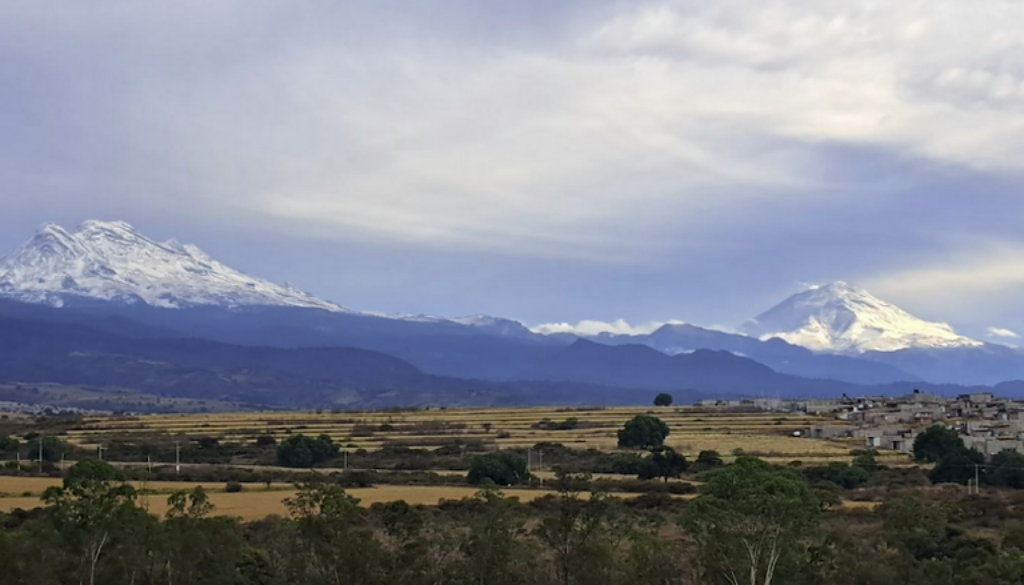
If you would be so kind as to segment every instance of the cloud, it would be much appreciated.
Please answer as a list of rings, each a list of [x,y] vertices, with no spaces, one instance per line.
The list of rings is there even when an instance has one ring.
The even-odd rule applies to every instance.
[[[1007,338],[1011,338],[1015,339],[1021,337],[1016,333],[1008,329],[991,326],[988,329],[988,334],[990,337]]]
[[[674,0],[481,3],[468,0],[358,3],[234,0],[131,5],[101,0],[85,4],[0,3],[0,205],[0,236],[14,245],[28,226],[48,220],[71,224],[90,217],[119,217],[201,243],[233,248],[247,270],[296,281],[355,307],[434,313],[498,307],[530,322],[574,322],[589,315],[614,314],[639,324],[676,316],[737,323],[790,293],[796,280],[854,280],[933,319],[1024,326],[1006,315],[970,315],[977,297],[1009,303],[1024,285],[1024,270],[1013,256],[1024,249],[1019,223],[1024,165],[1024,14],[1015,2],[816,0]],[[304,262],[281,259],[285,244]],[[264,268],[276,254],[279,276]]]
[[[667,324],[684,324],[680,321],[651,322],[633,325],[622,319],[618,319],[611,322],[606,322],[594,320],[583,320],[574,325],[569,323],[549,323],[537,325],[530,328],[534,333],[547,334],[567,333],[582,336],[595,336],[605,332],[618,335],[641,335],[650,333]]]
[[[276,2],[184,3],[125,11],[106,3],[95,14],[66,5],[70,12],[8,7],[0,32],[9,53],[23,56],[0,67],[2,85],[15,88],[30,67],[37,89],[17,92],[7,113],[19,143],[9,162],[35,188],[53,172],[20,159],[66,161],[61,177],[79,190],[111,202],[130,201],[144,191],[151,205],[176,215],[199,204],[209,215],[264,217],[269,225],[323,238],[373,239],[613,262],[637,261],[658,250],[635,235],[651,228],[689,232],[696,242],[739,221],[737,215],[787,214],[827,195],[855,204],[865,193],[821,174],[823,144],[850,144],[994,172],[1023,169],[1024,56],[1016,39],[1024,16],[1011,2],[996,2],[984,9],[950,1],[875,4],[808,0],[699,2],[684,0],[627,4],[571,3],[543,26],[523,15],[546,7],[480,9],[458,2],[421,10],[398,10],[391,4],[333,9],[329,3],[313,3],[301,12]],[[60,129],[61,141],[38,141]]]
[[[1024,245],[996,241],[967,243],[959,249],[942,251],[936,258],[922,261],[910,267],[865,280],[867,287],[880,293],[914,298],[934,306],[949,306],[1009,294],[1024,284]]]

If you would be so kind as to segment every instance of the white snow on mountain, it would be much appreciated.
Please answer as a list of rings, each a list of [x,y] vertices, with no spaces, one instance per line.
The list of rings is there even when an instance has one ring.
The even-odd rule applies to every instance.
[[[812,288],[791,297],[740,328],[743,333],[763,339],[776,338],[817,351],[857,354],[869,351],[895,351],[910,348],[951,348],[980,346],[984,343],[957,334],[948,324],[924,321],[891,304],[881,300],[866,291],[843,282],[836,282],[825,286]]]
[[[475,328],[487,334],[509,337],[528,337],[533,334],[524,324],[518,321],[510,319],[497,317],[481,314],[449,319],[452,321],[459,324]]]
[[[124,222],[86,221],[71,232],[53,224],[44,225],[34,237],[0,260],[0,296],[23,301],[59,305],[74,297],[174,308],[209,305],[235,308],[250,306],[281,306],[322,309],[337,312],[347,311],[338,305],[316,298],[289,285],[281,286],[236,271],[212,259],[195,246],[171,241],[160,243],[150,240]]]

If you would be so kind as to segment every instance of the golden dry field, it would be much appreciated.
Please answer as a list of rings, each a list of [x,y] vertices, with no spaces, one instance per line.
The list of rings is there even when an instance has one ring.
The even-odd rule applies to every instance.
[[[267,490],[262,487],[248,486],[246,491],[235,493],[213,492],[209,494],[210,500],[215,506],[214,515],[235,516],[248,520],[262,519],[269,515],[289,515],[284,500],[295,495],[295,489],[275,489]],[[367,506],[377,503],[403,500],[412,505],[437,505],[441,499],[459,499],[472,496],[478,492],[477,488],[452,486],[381,486],[377,487],[347,489],[347,493],[360,499],[360,505]],[[0,512],[9,512],[15,509],[32,509],[41,506],[38,496],[26,497],[0,497]],[[163,516],[168,508],[166,494],[152,494],[139,496],[139,504],[154,514]],[[538,489],[507,489],[502,492],[509,497],[515,497],[524,503],[555,492]],[[637,494],[615,494],[624,498]],[[199,484],[186,484],[192,486]]]
[[[616,450],[617,432],[634,415],[648,412],[661,418],[672,430],[666,443],[692,459],[702,450],[716,450],[728,460],[741,453],[758,456],[778,464],[800,460],[808,464],[851,460],[851,450],[864,447],[860,441],[796,438],[793,433],[821,423],[841,424],[829,418],[784,413],[718,411],[688,407],[663,408],[523,408],[439,409],[384,412],[284,412],[154,415],[132,417],[92,416],[67,432],[66,440],[87,449],[117,440],[174,439],[218,438],[221,443],[253,443],[260,435],[271,435],[280,440],[294,434],[329,435],[347,451],[379,449],[387,444],[431,449],[458,442],[476,441],[488,448],[530,447],[543,442],[559,443],[575,449]],[[246,484],[241,493],[226,493],[224,482],[193,483],[169,481],[134,483],[143,493],[139,501],[156,515],[165,513],[167,493],[202,485],[209,493],[217,513],[251,519],[287,513],[283,500],[296,493],[290,483]],[[365,505],[402,499],[412,504],[435,505],[441,499],[457,499],[473,495],[477,489],[469,486],[386,485],[347,490]],[[61,480],[50,478],[0,476],[0,511],[38,507],[41,493]],[[504,492],[526,502],[551,492],[541,489],[511,489]],[[556,424],[574,418],[578,422],[572,430],[544,430],[537,425],[546,420]],[[878,455],[886,465],[897,466],[909,463],[905,455],[883,451]],[[534,474],[547,480],[555,474],[549,470],[537,471],[535,459]],[[850,503],[849,507],[869,507],[874,504]],[[597,474],[601,477],[623,478],[612,474]],[[440,473],[464,474],[456,471],[436,470]]]
[[[860,441],[795,438],[792,433],[820,423],[837,424],[831,419],[805,415],[768,412],[739,413],[684,407],[656,408],[634,407],[630,408],[522,408],[438,409],[385,412],[278,412],[165,415],[130,417],[88,417],[79,428],[68,432],[68,440],[83,447],[96,446],[117,437],[143,438],[147,435],[166,434],[188,437],[215,437],[224,442],[253,442],[259,435],[268,434],[280,440],[291,434],[328,435],[348,450],[362,449],[375,450],[387,444],[426,448],[434,448],[460,440],[476,440],[495,448],[528,447],[541,442],[559,442],[570,448],[612,450],[616,448],[616,433],[629,418],[640,413],[653,413],[667,423],[672,431],[667,444],[689,456],[696,456],[701,450],[713,449],[726,456],[742,452],[781,462],[796,460],[847,460],[851,450],[863,447]],[[570,418],[577,418],[578,424],[574,430],[541,430],[534,426],[546,418],[557,423]],[[897,461],[903,457],[893,453],[882,453],[883,457]]]

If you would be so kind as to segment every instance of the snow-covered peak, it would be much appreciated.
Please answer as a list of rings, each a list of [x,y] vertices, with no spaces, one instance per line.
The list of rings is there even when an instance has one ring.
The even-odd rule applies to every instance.
[[[489,334],[501,336],[507,336],[528,337],[534,334],[522,323],[513,319],[502,318],[481,314],[475,315],[450,319],[453,322],[463,325],[473,327]]]
[[[345,311],[337,305],[318,299],[289,286],[285,287],[246,275],[215,261],[195,246],[171,241],[159,243],[147,238],[125,222],[86,221],[71,232],[53,223],[42,226],[34,237],[0,260],[0,296],[31,302],[41,302],[59,305],[74,297],[129,303],[141,303],[167,308],[206,305],[230,307],[259,306],[286,306]]]
[[[981,342],[957,334],[948,324],[924,321],[891,304],[877,298],[865,290],[840,281],[824,286],[814,287],[793,296],[743,326],[743,333],[764,339],[777,338],[814,350],[847,353],[860,353],[870,351],[894,351],[910,348],[940,348],[981,346]]]

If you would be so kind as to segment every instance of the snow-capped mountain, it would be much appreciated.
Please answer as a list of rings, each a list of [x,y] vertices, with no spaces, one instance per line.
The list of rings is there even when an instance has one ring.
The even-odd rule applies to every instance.
[[[881,300],[866,291],[843,282],[836,282],[829,285],[810,289],[794,295],[742,327],[743,333],[763,339],[776,338],[817,351],[844,353],[862,353],[870,351],[888,352],[911,348],[957,348],[982,346],[983,343],[957,334],[948,324],[924,321],[891,304]]]
[[[60,305],[71,299],[80,298],[136,304],[141,303],[164,308],[180,308],[194,306],[217,306],[234,308],[250,306],[279,306],[322,309],[334,312],[347,311],[338,305],[318,299],[289,285],[281,286],[236,271],[212,259],[195,246],[171,241],[160,243],[148,239],[125,222],[86,221],[71,232],[53,224],[45,225],[29,240],[0,260],[0,296],[22,301]]]
[[[475,328],[488,334],[509,337],[531,337],[534,333],[521,322],[515,320],[479,314],[469,316],[449,319],[452,321],[459,324]]]

